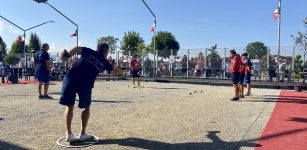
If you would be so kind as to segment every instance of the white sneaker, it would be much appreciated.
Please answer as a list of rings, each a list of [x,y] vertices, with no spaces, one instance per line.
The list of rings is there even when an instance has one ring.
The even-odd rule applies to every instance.
[[[90,134],[83,134],[79,136],[79,141],[86,141],[92,138],[93,136]]]
[[[78,139],[74,134],[70,134],[66,136],[66,142],[73,142],[78,140]]]

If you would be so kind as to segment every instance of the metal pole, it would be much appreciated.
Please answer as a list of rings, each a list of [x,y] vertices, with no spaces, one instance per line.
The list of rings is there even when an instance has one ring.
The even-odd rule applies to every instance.
[[[155,54],[156,50],[156,43],[155,45],[156,41],[155,39],[156,37],[156,27],[157,29],[156,21],[156,17],[152,10],[150,8],[144,0],[142,0],[142,1],[147,8],[150,12],[154,18],[155,29],[154,34],[154,46],[153,47],[154,51],[153,51]],[[155,67],[153,67],[153,73],[157,72],[155,71]],[[156,63],[155,60],[155,56],[154,59],[154,63]]]
[[[25,56],[25,64],[26,66],[25,66],[25,70],[24,73],[26,73],[27,70],[27,55],[26,55],[26,31],[24,31],[24,45],[23,46],[24,46],[24,56]],[[23,69],[20,69],[23,70]],[[27,79],[25,78],[25,79]],[[21,66],[22,67],[22,66]],[[25,74],[24,74],[25,75]]]
[[[185,73],[187,73],[187,77],[189,77],[189,55],[190,53],[188,48],[187,61],[187,67],[186,68],[187,72]]]
[[[295,52],[295,46],[293,46],[292,60],[292,67],[291,65],[292,71],[294,70],[294,66]]]
[[[158,61],[159,63],[158,55],[158,53],[159,55],[158,50],[156,50],[156,76],[158,72]]]
[[[142,51],[142,76],[144,76],[144,48]]]
[[[267,71],[267,80],[269,80],[269,75],[270,61],[270,49],[268,49],[267,54],[267,69],[266,67]]]
[[[205,79],[207,76],[207,72],[206,74],[207,66],[207,49],[205,49],[205,56],[204,69],[204,73]]]
[[[223,75],[225,79],[226,75],[226,48],[224,48],[224,70],[223,74],[225,75]]]
[[[173,75],[173,68],[172,70],[173,64],[173,60],[174,58],[173,53],[173,49],[171,49],[171,56],[172,60],[170,60],[170,66],[169,66],[171,73],[171,78]]]
[[[278,80],[277,83],[278,87],[279,85],[280,80],[280,76],[279,73],[280,73],[279,70],[280,60],[279,62],[280,52],[280,35],[281,21],[281,0],[279,0],[279,12],[278,27],[278,53],[277,57],[278,61],[277,62],[278,73],[277,80]]]

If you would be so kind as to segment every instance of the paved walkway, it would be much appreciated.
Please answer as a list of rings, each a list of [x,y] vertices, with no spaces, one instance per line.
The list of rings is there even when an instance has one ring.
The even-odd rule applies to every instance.
[[[102,140],[96,145],[86,148],[90,149],[194,149],[213,149],[229,150],[238,149],[254,149],[271,114],[275,107],[276,102],[275,98],[279,96],[280,90],[264,89],[255,89],[252,96],[236,102],[228,100],[233,96],[233,88],[216,86],[149,82],[144,83],[145,88],[131,88],[131,83],[127,81],[116,81],[107,82],[103,81],[101,82],[96,82],[93,94],[92,112],[87,132],[99,136]],[[6,85],[0,85],[0,150],[2,147],[14,149],[64,149],[56,145],[55,141],[64,135],[63,120],[64,107],[58,104],[58,100],[60,96],[61,82],[56,82],[50,86],[50,95],[54,97],[54,100],[38,100],[36,90],[38,85],[32,84]],[[77,134],[80,127],[80,110],[76,108],[72,127],[74,132]],[[269,99],[274,102],[267,101]]]

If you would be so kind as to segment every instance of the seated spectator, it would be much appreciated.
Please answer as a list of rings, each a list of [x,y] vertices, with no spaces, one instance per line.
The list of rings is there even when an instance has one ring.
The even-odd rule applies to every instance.
[[[51,76],[52,80],[59,80],[60,74],[61,76],[61,71],[59,66],[56,64],[52,66],[51,71]]]

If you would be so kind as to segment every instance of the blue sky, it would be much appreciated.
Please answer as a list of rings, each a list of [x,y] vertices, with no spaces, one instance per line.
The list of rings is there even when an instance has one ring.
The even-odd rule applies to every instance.
[[[221,47],[245,47],[248,43],[256,41],[261,41],[268,45],[273,46],[277,46],[277,21],[273,21],[272,11],[278,6],[278,0],[145,0],[157,16],[157,31],[168,31],[173,33],[183,49],[203,48],[210,47],[216,43]],[[112,35],[121,39],[126,31],[138,31],[144,39],[146,44],[149,44],[153,35],[150,31],[153,21],[151,14],[144,5],[141,0],[49,0],[49,3],[61,11],[79,25],[79,37],[80,45],[95,48],[97,39],[101,36]],[[55,23],[47,24],[31,31],[37,33],[42,41],[51,44],[51,51],[61,51],[65,48],[70,48],[76,45],[76,39],[68,36],[74,32],[75,26],[47,5],[43,4],[38,4],[31,0],[2,0],[0,7],[0,14],[23,28],[28,28],[49,20],[55,21]],[[282,0],[282,16],[281,45],[286,46],[293,46],[293,41],[290,35],[305,30],[302,21],[307,15],[307,0]],[[18,36],[23,33],[0,18],[0,35],[10,48],[12,41]]]

